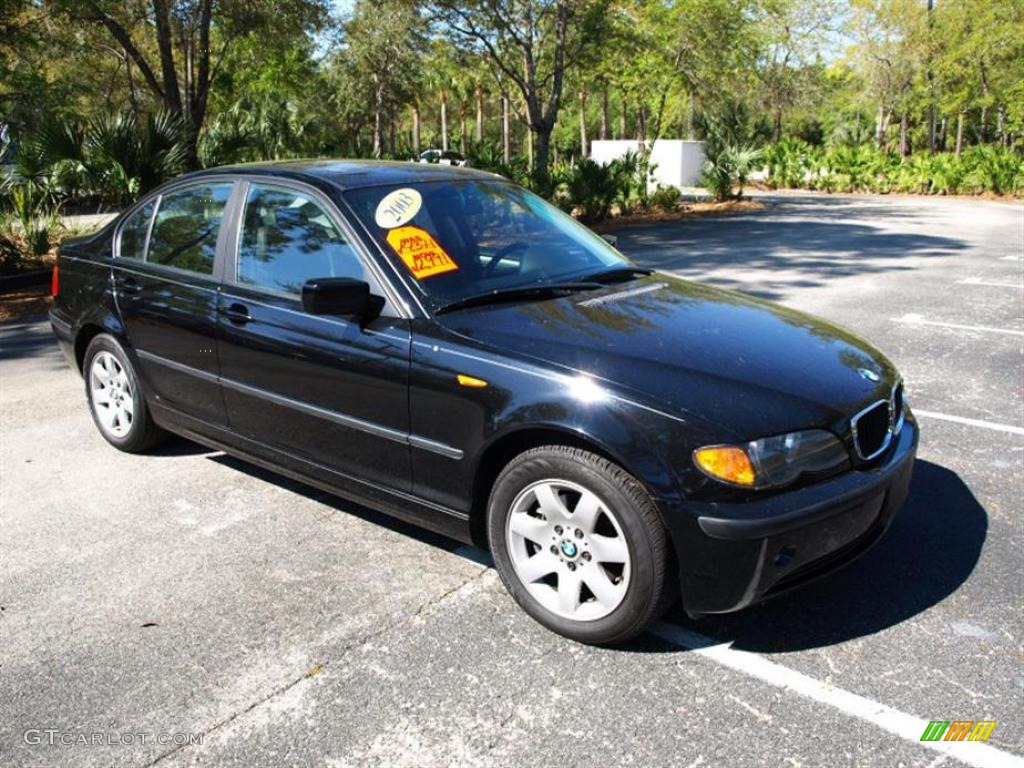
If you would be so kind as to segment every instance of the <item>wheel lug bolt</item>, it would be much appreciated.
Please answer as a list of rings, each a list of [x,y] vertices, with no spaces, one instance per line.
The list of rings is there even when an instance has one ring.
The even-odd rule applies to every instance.
[[[556,534],[560,535],[563,533],[563,529],[561,525],[556,525],[554,528]]]
[[[578,529],[576,529],[574,533],[575,537],[578,539],[582,539],[584,534],[583,534],[582,530]]]
[[[585,561],[590,561],[591,559],[591,553],[585,550],[582,554],[582,559]]]
[[[570,563],[567,563],[568,568],[571,572],[576,570],[576,564],[572,562],[568,562]]]
[[[557,555],[558,553],[558,549],[556,545],[551,545],[550,549],[551,553]]]

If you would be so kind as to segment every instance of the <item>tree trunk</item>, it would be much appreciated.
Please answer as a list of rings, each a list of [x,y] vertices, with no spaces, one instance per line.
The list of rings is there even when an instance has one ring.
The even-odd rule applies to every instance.
[[[958,158],[961,154],[963,145],[964,127],[964,113],[962,111],[958,114],[956,138],[955,153]]]
[[[527,163],[528,170],[531,174],[535,168],[534,161],[534,137],[532,129],[528,126],[526,133],[526,143]]]
[[[936,138],[936,150],[943,153],[946,149],[946,145],[948,126],[948,120],[946,117],[942,117],[941,122],[940,120]]]
[[[397,130],[394,105],[390,105],[388,109],[389,150],[393,157],[397,157],[398,153],[397,138]]]
[[[981,107],[980,120],[980,129],[979,138],[981,143],[986,143],[988,139],[988,104]]]
[[[532,167],[537,169],[538,171],[547,172],[550,152],[550,142],[552,129],[544,127],[531,132],[531,146],[533,143],[534,134],[536,139],[536,150],[531,152],[534,160]]]
[[[441,133],[442,139],[442,150],[447,151],[449,148],[448,121],[447,120],[447,98],[446,91],[439,91],[440,107]]]
[[[587,92],[581,89],[578,96],[580,108],[579,117],[579,122],[581,146],[581,158],[589,156],[588,147],[587,127],[586,118],[586,108]]]
[[[502,94],[501,100],[502,108],[502,143],[503,163],[507,166],[510,162],[511,155],[510,140],[510,109],[509,98],[507,94]]]
[[[476,142],[478,146],[482,146],[484,139],[484,96],[483,89],[478,86],[475,91],[476,101]]]
[[[468,154],[467,139],[467,107],[464,101],[460,100],[459,105],[460,133],[460,137],[459,141],[460,145],[460,153],[464,156]]]
[[[620,101],[621,109],[619,121],[619,139],[627,139],[627,111],[628,107],[626,94],[624,91],[620,93]]]
[[[876,121],[876,146],[880,149],[884,148],[886,131],[888,124],[888,117],[884,106],[879,105]]]
[[[383,149],[383,118],[384,120],[383,97],[384,87],[379,77],[374,78],[376,85],[375,89],[374,112],[373,147],[373,156],[378,159],[381,157]]]
[[[412,139],[413,153],[418,160],[421,151],[421,118],[418,104],[411,105],[412,117]]]
[[[773,124],[773,142],[778,143],[782,137],[782,111],[781,107],[776,107],[774,111]]]
[[[126,49],[124,55],[126,71],[126,75],[129,88],[129,98],[133,115],[137,121],[140,119],[140,112],[136,88],[132,71],[132,61]]]
[[[933,104],[929,109],[929,151],[931,154],[935,154],[938,148],[937,137],[937,124],[938,122],[936,109]]]
[[[609,110],[608,89],[606,85],[602,89],[601,112],[600,121],[599,138],[605,141],[608,137],[608,116]]]
[[[905,110],[901,115],[900,132],[900,153],[902,157],[906,157],[910,155],[909,134],[909,118],[908,114]]]
[[[646,124],[646,105],[641,105],[637,108],[636,119],[636,139],[642,144],[646,142],[647,127]]]

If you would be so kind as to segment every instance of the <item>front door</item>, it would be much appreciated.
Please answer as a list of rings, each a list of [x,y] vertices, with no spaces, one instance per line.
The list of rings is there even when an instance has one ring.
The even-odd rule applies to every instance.
[[[340,473],[399,490],[411,488],[408,436],[408,375],[410,340],[409,324],[386,305],[382,315],[366,325],[343,317],[309,315],[301,306],[301,287],[308,278],[351,277],[369,282],[374,295],[383,293],[368,266],[354,246],[331,202],[313,190],[285,184],[248,182],[234,260],[230,260],[220,298],[220,355],[223,392],[231,429],[249,438]]]
[[[146,389],[163,405],[210,423],[224,425],[226,414],[217,379],[219,372],[216,335],[218,291],[215,266],[222,221],[234,184],[229,181],[210,181],[171,189],[139,207],[121,226],[113,269],[115,297],[131,348],[135,351]]]

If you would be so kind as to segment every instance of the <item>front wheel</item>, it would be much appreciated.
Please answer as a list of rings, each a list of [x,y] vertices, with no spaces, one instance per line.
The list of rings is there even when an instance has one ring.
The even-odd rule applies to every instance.
[[[672,596],[669,543],[654,504],[639,482],[617,465],[591,452],[565,446],[548,446],[526,451],[511,462],[500,474],[491,493],[488,511],[489,540],[498,572],[510,593],[524,610],[547,628],[577,641],[594,644],[615,644],[636,635],[665,609]]]
[[[90,343],[86,351],[83,368],[87,398],[93,419],[102,436],[110,443],[121,450],[134,453],[143,451],[153,446],[165,437],[165,433],[154,423],[147,407],[140,384],[130,360],[122,347],[115,338],[107,334],[98,334]]]

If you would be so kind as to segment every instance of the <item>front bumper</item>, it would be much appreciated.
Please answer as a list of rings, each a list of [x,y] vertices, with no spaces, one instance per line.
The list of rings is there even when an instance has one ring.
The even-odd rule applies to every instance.
[[[865,471],[852,470],[828,481],[749,503],[694,503],[673,499],[660,501],[678,557],[683,606],[690,615],[733,612],[819,577],[853,560],[881,537],[908,494],[919,435],[918,426],[909,411],[902,430],[880,465]]]

